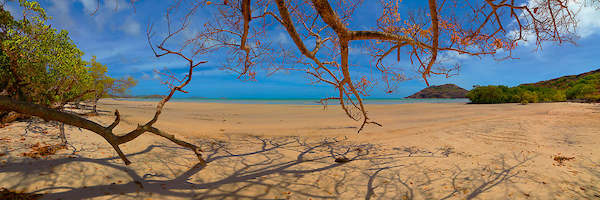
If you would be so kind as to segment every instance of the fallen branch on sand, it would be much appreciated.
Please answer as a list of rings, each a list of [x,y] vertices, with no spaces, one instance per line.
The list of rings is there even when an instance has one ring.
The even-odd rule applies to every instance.
[[[205,163],[201,156],[201,152],[200,148],[194,145],[178,139],[175,136],[162,131],[152,126],[156,121],[158,114],[149,122],[143,125],[138,125],[138,127],[128,133],[121,135],[117,135],[113,133],[113,129],[120,123],[120,115],[118,111],[115,111],[115,120],[108,126],[103,126],[97,123],[76,115],[44,107],[40,105],[19,101],[15,101],[7,97],[0,97],[0,109],[5,110],[9,110],[24,114],[35,116],[51,121],[57,121],[81,128],[89,130],[101,136],[112,146],[119,156],[127,165],[131,163],[126,157],[119,147],[119,145],[129,142],[146,132],[150,132],[168,139],[177,144],[195,152],[200,162]],[[165,103],[160,104],[160,109]]]

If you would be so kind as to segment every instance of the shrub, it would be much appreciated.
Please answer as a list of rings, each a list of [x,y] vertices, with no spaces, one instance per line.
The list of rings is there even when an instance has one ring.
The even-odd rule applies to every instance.
[[[521,96],[517,94],[513,94],[511,98],[510,102],[522,102]]]
[[[503,103],[504,99],[503,97],[504,93],[503,94],[502,88],[495,86],[482,86],[476,88],[472,90],[467,94],[467,98],[469,98],[470,99],[472,103],[483,104]]]
[[[467,96],[471,101],[472,103],[483,104],[506,103],[519,103],[525,101],[528,103],[547,102],[566,101],[565,91],[549,88],[543,88],[532,86],[519,86],[510,88],[506,86],[481,86],[470,91]]]
[[[557,90],[553,96],[552,96],[553,101],[557,101],[562,102],[567,100],[566,96],[566,92],[563,90]]]
[[[597,91],[597,90],[594,85],[590,84],[577,84],[571,88],[567,89],[566,94],[566,98],[569,99],[586,99],[587,97],[591,97],[593,93]]]
[[[521,97],[522,101],[525,101],[533,103],[537,103],[538,101],[538,97],[536,93],[528,91],[526,91],[522,93]]]

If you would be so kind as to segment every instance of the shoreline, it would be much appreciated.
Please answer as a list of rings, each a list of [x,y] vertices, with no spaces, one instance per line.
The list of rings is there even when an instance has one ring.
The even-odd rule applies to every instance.
[[[208,103],[242,104],[272,104],[295,105],[323,105],[319,103],[319,99],[298,99],[294,98],[286,99],[232,99],[210,98],[176,98],[169,101],[170,102],[185,102]],[[365,105],[381,105],[379,104],[387,105],[402,104],[425,103],[467,103],[470,101],[466,98],[456,98],[454,99],[440,98],[418,99],[408,98],[375,98],[371,99],[364,99]],[[156,98],[103,98],[107,100],[126,101],[159,102],[161,99]],[[331,101],[330,106],[335,104],[338,102]]]

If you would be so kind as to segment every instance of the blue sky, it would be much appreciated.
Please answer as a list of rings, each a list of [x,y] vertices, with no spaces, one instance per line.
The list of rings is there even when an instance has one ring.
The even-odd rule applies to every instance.
[[[115,77],[132,76],[140,80],[139,84],[131,90],[134,95],[163,94],[168,90],[165,86],[160,84],[160,77],[152,70],[167,68],[176,73],[183,73],[186,67],[185,63],[175,57],[155,58],[146,41],[146,28],[148,23],[160,21],[169,1],[149,0],[137,2],[134,11],[127,1],[102,1],[101,5],[97,5],[95,0],[50,0],[39,2],[53,18],[50,22],[56,28],[68,30],[72,39],[85,53],[84,59],[88,60],[93,56],[97,56],[99,61],[108,66],[110,75]],[[527,44],[522,45],[512,52],[518,59],[497,61],[489,57],[480,58],[457,55],[452,58],[462,64],[458,75],[450,78],[435,77],[429,82],[433,85],[453,83],[470,90],[473,85],[503,85],[514,86],[519,84],[540,81],[567,75],[582,73],[600,68],[600,19],[600,10],[584,7],[580,12],[578,28],[580,37],[576,45],[568,44],[558,45],[551,43],[543,44],[543,51],[536,51],[535,45]],[[188,94],[178,94],[178,97],[239,98],[318,98],[330,96],[334,89],[326,85],[312,85],[304,73],[293,72],[285,73],[277,73],[271,76],[266,76],[260,71],[256,81],[243,81],[236,79],[237,76],[227,71],[220,70],[220,62],[216,59],[206,58],[209,62],[201,67],[194,75],[191,83],[187,88]],[[370,91],[371,98],[403,98],[426,87],[423,80],[415,79],[399,83],[397,91],[388,95],[381,86]],[[381,8],[370,0],[366,0],[354,15],[351,27],[360,28],[374,23]],[[283,43],[288,43],[292,40],[279,28],[275,28],[273,40]],[[403,9],[411,9],[422,1],[406,0],[402,2]],[[354,62],[368,64],[372,58],[366,55],[353,57]],[[402,61],[397,65],[403,68],[410,74],[415,68],[406,61]],[[6,9],[18,16],[18,6],[13,2],[9,2]],[[100,8],[94,15],[89,15],[95,8]]]

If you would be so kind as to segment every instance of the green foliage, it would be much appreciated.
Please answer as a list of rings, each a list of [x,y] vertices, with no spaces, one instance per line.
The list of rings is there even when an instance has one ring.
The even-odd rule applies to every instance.
[[[529,103],[529,102],[533,103],[537,103],[538,101],[538,97],[537,93],[529,91],[523,91],[525,92],[521,93],[521,101],[525,101]]]
[[[573,86],[566,91],[566,95],[568,99],[587,99],[597,95],[593,95],[599,90],[592,84],[580,83],[578,84]]]
[[[32,2],[20,0],[20,4],[26,17],[18,21],[10,20],[6,11],[2,9],[0,16],[2,24],[2,39],[0,59],[0,84],[13,98],[45,105],[50,105],[63,102],[78,96],[92,88],[92,78],[85,68],[85,62],[80,58],[83,54],[68,36],[68,32],[63,30],[58,31],[45,23],[49,18],[37,2]]]
[[[93,56],[89,64],[88,71],[93,80],[93,85],[94,91],[90,98],[87,95],[85,99],[92,99],[97,100],[103,97],[109,97],[108,93],[113,85],[114,85],[115,79],[110,77],[106,75],[107,69],[106,65],[104,65],[96,61],[96,57]]]
[[[100,63],[96,61],[96,57],[94,55],[89,64],[88,71],[93,79],[95,92],[92,98],[95,100],[106,97],[117,96],[123,96],[128,94],[130,88],[136,86],[138,81],[131,77],[126,77],[118,79],[115,79],[107,75],[106,74],[107,70],[107,66]]]
[[[130,88],[135,86],[139,82],[132,77],[130,76],[128,77],[122,78],[115,80],[113,84],[110,88],[110,90],[109,94],[112,96],[122,96],[128,93]]]
[[[49,106],[64,103],[68,101],[91,99],[95,100],[117,94],[122,95],[128,92],[128,89],[136,85],[137,81],[130,77],[119,79],[110,78],[107,74],[107,67],[98,62],[94,56],[89,63],[82,60],[83,52],[78,49],[65,30],[55,30],[45,23],[49,18],[37,2],[31,2],[24,0],[20,0],[20,5],[23,9],[24,18],[17,22],[5,9],[0,9],[0,37],[1,41],[0,56],[0,86],[12,98]]]
[[[566,97],[564,91],[550,88],[543,88],[532,86],[521,86],[509,88],[509,87],[500,85],[502,86],[484,86],[475,88],[468,93],[467,96],[471,101],[473,103],[484,104],[507,103],[516,103],[525,102],[529,103],[546,102],[566,101]]]
[[[503,88],[502,88],[498,86],[485,86],[483,87],[478,87],[472,90],[468,93],[467,94],[467,98],[469,98],[473,103],[490,104],[499,103],[503,103],[505,97],[502,95],[504,95]]]
[[[597,74],[591,74],[583,77],[575,81],[570,82],[568,86],[569,86],[569,88],[575,87],[577,85],[593,85],[597,86],[600,85],[600,73],[595,73]]]
[[[600,70],[597,70],[577,75],[565,76],[556,79],[545,81],[540,82],[532,84],[526,84],[519,87],[537,88],[537,92],[541,92],[543,93],[549,91],[547,88],[557,89],[559,91],[563,91],[565,92],[550,94],[544,94],[541,96],[548,97],[554,97],[547,99],[540,99],[540,101],[548,101],[552,99],[559,99],[580,100],[593,102],[597,102],[600,98]]]

